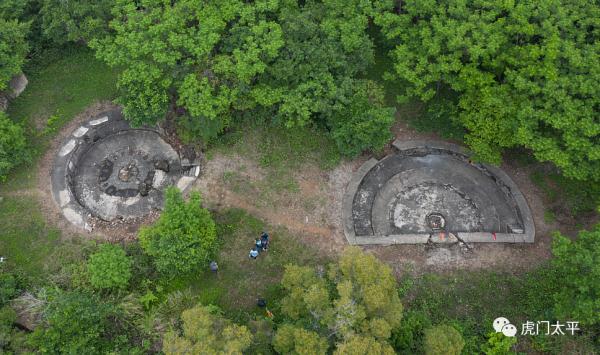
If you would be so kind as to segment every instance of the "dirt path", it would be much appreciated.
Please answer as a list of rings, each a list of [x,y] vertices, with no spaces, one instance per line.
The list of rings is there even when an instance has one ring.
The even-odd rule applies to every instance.
[[[306,165],[296,171],[292,177],[296,189],[275,189],[265,177],[269,174],[255,160],[238,155],[215,154],[205,165],[202,175],[195,183],[193,188],[201,192],[208,207],[217,209],[226,208],[241,208],[273,225],[284,226],[306,243],[317,246],[321,251],[334,255],[339,253],[348,245],[343,234],[341,216],[341,207],[343,195],[353,173],[369,156],[362,156],[350,161],[344,161],[333,170],[325,171],[313,165]],[[441,272],[458,269],[487,269],[517,271],[526,270],[544,261],[550,256],[551,232],[562,227],[556,223],[547,223],[544,219],[545,206],[542,193],[529,179],[529,171],[507,162],[502,167],[513,179],[521,189],[531,208],[537,230],[536,243],[529,245],[476,244],[468,254],[455,246],[431,247],[420,245],[373,246],[365,248],[390,264],[399,275],[406,272],[419,273],[430,271]],[[31,196],[39,199],[43,214],[50,224],[61,229],[65,237],[82,236],[112,240],[126,240],[135,238],[140,225],[150,223],[157,218],[158,213],[128,224],[99,225],[91,234],[78,230],[64,219],[51,194],[49,180],[54,155],[62,142],[84,120],[102,111],[113,107],[112,103],[102,102],[93,105],[79,115],[60,131],[39,163],[35,188],[10,192],[15,196]],[[393,127],[395,137],[402,140],[425,139],[441,139],[436,135],[416,132],[400,119]]]
[[[260,199],[260,193],[255,187],[260,186],[265,174],[254,160],[237,155],[231,156],[216,154],[206,165],[203,176],[195,183],[194,188],[202,192],[206,202],[215,209],[232,207],[244,209],[273,225],[283,225],[308,243],[316,245],[322,250],[336,255],[348,245],[342,231],[341,202],[346,186],[354,172],[369,156],[362,156],[355,160],[343,162],[332,171],[323,171],[313,166],[306,166],[293,176],[300,190],[296,192],[282,192],[266,206]],[[558,224],[544,221],[545,206],[542,192],[529,180],[529,171],[519,168],[507,162],[502,167],[520,187],[531,208],[537,230],[536,242],[532,244],[477,244],[467,253],[457,246],[436,246],[414,245],[372,246],[364,248],[390,264],[399,275],[408,272],[418,274],[429,271],[442,272],[460,269],[489,269],[516,272],[527,270],[550,258],[551,232],[560,228]],[[422,134],[411,129],[403,122],[398,122],[393,129],[396,138],[405,140],[424,139],[440,139],[436,134]],[[235,176],[236,183],[229,182],[227,176]],[[322,201],[316,204],[307,201]]]

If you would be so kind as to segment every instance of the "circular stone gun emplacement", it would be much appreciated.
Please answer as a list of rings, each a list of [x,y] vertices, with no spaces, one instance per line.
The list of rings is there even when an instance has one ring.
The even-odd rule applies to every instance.
[[[91,232],[90,218],[98,218],[104,221],[122,220],[148,215],[152,210],[161,209],[164,204],[164,190],[173,184],[183,191],[198,177],[200,170],[199,162],[195,161],[195,157],[182,157],[163,137],[158,128],[131,128],[122,116],[119,109],[105,112],[86,122],[72,133],[59,150],[54,162],[51,176],[52,182],[52,193],[64,216],[73,224]]]
[[[466,150],[456,145],[433,141],[394,141],[395,152],[380,160],[372,159],[363,164],[354,175],[347,188],[343,203],[343,213],[344,232],[350,244],[396,244],[445,243],[449,234],[464,243],[485,242],[530,243],[534,241],[535,229],[530,210],[523,196],[514,182],[500,169],[492,166],[472,163]]]

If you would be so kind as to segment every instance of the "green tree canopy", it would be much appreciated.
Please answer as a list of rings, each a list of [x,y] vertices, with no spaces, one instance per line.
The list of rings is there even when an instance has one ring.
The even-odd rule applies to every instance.
[[[373,60],[373,43],[366,31],[370,17],[384,9],[391,2],[352,1],[316,0],[302,1],[213,1],[183,0],[168,2],[148,0],[135,4],[125,0],[118,0],[113,12],[114,20],[109,24],[115,34],[90,43],[99,57],[111,65],[124,68],[118,83],[121,93],[117,101],[124,106],[124,115],[135,124],[153,123],[164,118],[171,104],[177,106],[181,115],[177,121],[188,135],[209,139],[219,133],[237,117],[251,115],[281,123],[290,128],[297,125],[322,124],[331,130],[342,152],[350,155],[369,148],[380,149],[390,137],[389,128],[393,120],[393,109],[383,107],[382,95],[376,84],[358,78]]]
[[[97,252],[91,255],[88,262],[87,267],[92,286],[99,289],[112,288],[121,288],[126,287],[131,276],[131,270],[132,262],[120,246],[109,244],[102,244]]]
[[[5,180],[7,175],[13,168],[22,163],[29,160],[30,156],[28,151],[27,142],[22,127],[12,121],[4,112],[0,112],[0,182]]]
[[[289,324],[285,324],[277,330],[276,335],[273,340],[273,346],[277,353],[295,355],[317,355],[327,353],[328,345],[327,339],[324,338],[315,332],[307,330],[303,328],[294,326]]]
[[[206,307],[199,305],[183,312],[181,317],[183,322],[183,335],[172,331],[166,334],[163,343],[163,352],[168,355],[175,354],[201,354],[230,355],[241,354],[252,344],[252,334],[246,327],[237,325],[223,318],[218,308],[211,306]]]
[[[104,353],[113,348],[110,337],[108,335],[110,328],[108,317],[115,311],[111,306],[102,302],[96,297],[81,293],[76,292],[72,293],[60,293],[50,303],[46,312],[45,324],[36,328],[30,339],[31,343],[38,352],[50,354],[95,354]]]
[[[372,348],[377,343],[376,348],[385,353],[391,348],[387,342],[391,335],[391,330],[399,326],[403,309],[396,288],[396,281],[390,268],[371,255],[363,253],[359,248],[351,247],[345,251],[337,264],[331,265],[326,275],[318,275],[312,268],[290,265],[286,266],[282,282],[286,295],[282,301],[282,313],[296,324],[338,342],[345,348],[352,348],[351,343],[361,343],[361,347]]]
[[[386,13],[376,19],[388,37],[397,44],[392,53],[395,77],[408,83],[406,95],[428,101],[445,91],[451,93],[445,103],[458,107],[457,119],[467,130],[466,141],[480,159],[498,163],[503,148],[522,146],[531,149],[538,160],[552,162],[568,176],[580,179],[600,179],[600,97],[597,93],[600,80],[600,7],[596,1],[583,2],[564,0],[523,2],[513,1],[409,0],[402,2],[400,14]]]
[[[465,344],[461,334],[453,327],[448,325],[438,325],[425,330],[424,335],[424,347],[426,355],[459,355],[461,352]]]
[[[180,191],[176,187],[171,187],[165,193],[166,199],[164,211],[154,225],[142,227],[139,233],[140,244],[146,253],[154,258],[157,269],[161,272],[173,275],[179,273],[184,273],[208,264],[209,260],[215,253],[218,245],[216,230],[216,226],[209,211],[201,206],[201,198],[198,192],[191,193],[189,201],[184,200]]]
[[[48,38],[57,44],[62,44],[66,42],[86,41],[105,35],[108,30],[108,23],[111,18],[110,10],[115,1],[111,0],[81,1],[45,0],[41,0],[41,7],[39,11],[41,18],[41,26],[44,37]]]
[[[29,46],[26,40],[27,34],[29,30],[29,24],[20,22],[16,19],[7,19],[0,16],[0,91],[5,90],[9,82],[13,76],[22,72],[22,67],[29,49]]]
[[[572,241],[558,233],[555,236],[553,247],[554,258],[552,264],[557,276],[558,291],[554,294],[556,316],[560,318],[575,320],[587,325],[600,324],[600,225],[597,225],[593,230],[580,232],[576,240]]]

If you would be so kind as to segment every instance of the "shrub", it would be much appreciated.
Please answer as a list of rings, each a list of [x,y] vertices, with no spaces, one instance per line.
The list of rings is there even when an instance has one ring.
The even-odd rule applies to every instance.
[[[112,312],[111,307],[103,303],[95,297],[82,293],[70,293],[58,294],[54,300],[50,303],[46,312],[47,325],[37,327],[31,337],[31,345],[40,353],[47,353],[92,354],[105,352],[110,346],[110,340],[106,336],[109,325],[107,318]]]
[[[9,301],[14,297],[15,297],[18,291],[18,287],[17,280],[12,274],[2,271],[0,271],[0,308]]]
[[[438,325],[424,331],[424,347],[426,355],[456,355],[460,354],[464,346],[464,341],[461,334],[452,326],[444,325]]]
[[[482,347],[481,351],[486,355],[503,355],[516,354],[510,350],[517,341],[516,337],[509,337],[505,336],[500,332],[493,332],[488,335],[488,341]]]
[[[130,258],[126,256],[125,252],[121,247],[110,244],[102,244],[98,252],[91,255],[87,267],[91,285],[98,289],[123,288],[127,285],[131,276],[131,262]]]
[[[591,231],[584,231],[580,232],[577,239],[573,241],[559,234],[555,234],[552,250],[555,257],[552,262],[560,285],[554,295],[555,307],[555,315],[560,319],[573,319],[579,321],[583,324],[591,325],[600,323],[600,279],[600,232],[600,224]]]
[[[201,198],[199,193],[195,192],[191,194],[189,202],[185,202],[179,190],[171,186],[166,192],[166,199],[165,210],[155,224],[141,229],[139,235],[140,243],[145,252],[154,258],[155,265],[160,272],[173,275],[179,272],[185,273],[208,263],[210,259],[217,250],[217,243],[216,226],[209,211],[201,206]]]
[[[29,156],[25,136],[22,127],[14,123],[4,112],[0,112],[0,182],[5,180],[7,175],[13,168],[22,163],[29,160]]]

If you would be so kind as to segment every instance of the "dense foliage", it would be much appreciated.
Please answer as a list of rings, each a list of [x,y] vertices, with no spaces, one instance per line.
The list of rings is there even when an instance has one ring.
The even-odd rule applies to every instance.
[[[98,251],[90,256],[87,267],[90,279],[90,283],[96,288],[100,289],[121,288],[126,287],[131,276],[131,261],[127,256],[124,250],[118,246],[110,244],[102,244]]]
[[[600,225],[597,225],[593,230],[580,232],[577,239],[573,241],[559,234],[555,235],[553,250],[554,257],[552,265],[557,275],[557,281],[561,286],[554,295],[556,317],[564,319],[575,319],[586,325],[600,324]]]
[[[454,327],[446,325],[439,325],[425,330],[424,335],[424,349],[426,355],[459,355],[464,347],[464,341],[461,335]]]
[[[111,17],[110,13],[111,7],[115,0],[83,1],[41,0],[41,4],[39,13],[41,17],[41,27],[45,38],[59,45],[67,42],[88,41],[94,38],[106,34],[108,30],[108,22]]]
[[[16,166],[24,162],[29,160],[29,156],[27,144],[22,127],[12,121],[4,112],[0,112],[0,182],[4,180],[9,171]]]
[[[293,326],[289,324],[285,324],[279,328],[273,340],[273,347],[278,353],[285,354],[299,355],[302,354],[322,354],[326,353],[329,346],[326,338],[320,336],[316,332]]]
[[[12,76],[25,69],[33,87],[48,94],[10,103],[17,124],[0,112],[0,181],[17,165],[28,160],[27,150],[40,151],[49,130],[26,132],[34,138],[26,141],[23,127],[32,127],[50,115],[49,128],[57,130],[92,100],[111,98],[89,82],[110,84],[109,72],[94,67],[81,49],[87,42],[97,56],[120,72],[118,99],[132,123],[140,125],[172,117],[183,140],[210,140],[232,126],[238,130],[221,143],[236,153],[251,139],[259,143],[261,170],[277,167],[277,174],[265,176],[264,184],[280,194],[279,185],[295,184],[296,175],[282,178],[281,170],[303,167],[297,160],[318,160],[314,151],[339,150],[348,156],[382,148],[389,139],[394,110],[383,103],[395,89],[384,91],[373,71],[375,49],[379,60],[385,46],[392,46],[392,86],[407,90],[401,99],[416,98],[426,102],[426,115],[401,115],[423,117],[422,125],[440,129],[453,128],[452,138],[466,140],[481,159],[498,162],[503,149],[523,145],[540,160],[553,162],[567,177],[543,166],[538,186],[557,195],[552,203],[579,215],[598,207],[599,188],[582,179],[599,179],[599,7],[596,1],[551,0],[544,2],[429,0],[418,1],[332,0],[218,0],[125,1],[4,0],[0,2],[0,91]],[[329,257],[278,227],[270,250],[255,260],[247,260],[247,248],[267,224],[239,210],[209,214],[196,193],[186,203],[177,189],[168,190],[166,209],[157,223],[141,229],[139,242],[127,243],[126,250],[106,244],[97,251],[94,243],[69,244],[51,224],[46,224],[31,192],[27,171],[2,189],[0,200],[0,255],[9,257],[0,266],[0,353],[105,354],[178,353],[392,354],[461,353],[506,354],[518,350],[554,353],[598,353],[600,276],[600,226],[575,238],[556,236],[552,261],[522,275],[480,271],[423,274],[414,280],[407,271],[399,288],[390,269],[373,256],[352,248],[327,269],[313,268]],[[490,331],[491,320],[501,314],[517,324],[526,320],[578,320],[582,326],[576,336],[511,338]],[[264,317],[253,301],[260,292],[276,316]],[[267,208],[273,208],[264,185],[251,186]],[[214,256],[220,262],[219,276],[204,269]],[[380,29],[389,41],[373,48]],[[38,326],[31,332],[22,330],[22,321]],[[331,155],[327,169],[337,164],[338,152]],[[226,249],[217,255],[219,238]]]
[[[363,253],[359,248],[347,248],[338,263],[330,266],[327,275],[319,274],[311,268],[291,265],[287,266],[281,283],[287,294],[282,301],[282,313],[292,321],[287,327],[280,328],[276,338],[279,347],[293,350],[298,339],[306,334],[299,329],[303,328],[318,335],[312,346],[318,348],[323,346],[322,339],[334,339],[339,352],[352,349],[381,349],[376,353],[394,353],[388,342],[392,329],[400,325],[402,314],[402,305],[396,291],[396,282],[390,268],[371,255]]]
[[[116,335],[109,322],[109,316],[116,316],[114,308],[95,297],[84,293],[75,292],[71,293],[58,294],[54,300],[50,302],[46,311],[45,318],[46,326],[37,327],[30,340],[31,345],[41,353],[55,354],[59,353],[82,354],[92,354],[103,353],[115,347],[115,339],[108,334]]]
[[[390,137],[389,128],[393,120],[393,109],[383,107],[382,93],[375,82],[357,78],[373,60],[373,44],[366,31],[370,17],[380,9],[369,1],[305,1],[302,5],[294,1],[214,2],[187,0],[168,3],[145,1],[138,6],[122,0],[114,8],[115,19],[110,24],[116,35],[92,42],[98,56],[111,65],[124,67],[119,83],[121,94],[117,101],[123,105],[125,116],[135,124],[150,123],[163,119],[172,103],[185,110],[178,123],[204,140],[215,137],[236,117],[249,114],[284,124],[289,127],[319,123],[331,130],[343,153],[352,154],[371,148],[380,150]]]
[[[29,28],[29,24],[20,22],[18,19],[5,18],[0,16],[0,91],[5,90],[9,82],[14,75],[21,73],[29,48],[26,38]]]
[[[402,3],[400,14],[386,13],[377,19],[388,38],[397,44],[392,52],[395,76],[408,83],[406,95],[428,101],[444,92],[446,105],[456,106],[458,112],[455,118],[468,130],[466,141],[480,158],[498,163],[503,148],[521,146],[531,149],[538,160],[553,162],[568,176],[580,179],[600,179],[600,121],[600,97],[597,92],[600,78],[600,7],[596,1],[572,1],[554,0],[541,2],[432,0],[426,1],[409,0]]]
[[[223,354],[240,355],[251,345],[252,339],[252,335],[246,327],[235,324],[222,317],[219,313],[219,308],[212,306],[198,306],[184,311],[181,316],[183,323],[183,334],[180,335],[175,332],[171,332],[167,333],[163,342],[163,352],[168,355],[175,354]]]
[[[139,233],[140,244],[146,253],[153,257],[157,268],[160,272],[173,275],[190,271],[208,265],[209,260],[214,254],[218,245],[216,231],[216,226],[209,211],[201,206],[201,198],[199,193],[193,191],[188,202],[184,200],[180,191],[174,187],[170,187],[165,194],[166,201],[164,211],[154,225],[142,227]]]

